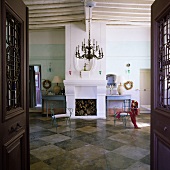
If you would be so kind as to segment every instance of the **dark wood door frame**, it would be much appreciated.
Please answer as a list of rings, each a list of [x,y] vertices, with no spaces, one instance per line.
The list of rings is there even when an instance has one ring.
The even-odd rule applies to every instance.
[[[17,2],[13,0],[1,0],[0,3],[0,43],[0,91],[1,89],[0,96],[0,154],[1,152],[0,161],[0,169],[5,170],[30,170],[29,140],[29,113],[28,102],[27,102],[29,98],[28,93],[28,75],[29,71],[28,62],[28,9],[25,5],[22,0],[17,0]]]
[[[32,67],[38,66],[39,67],[39,71],[37,75],[37,72],[35,72],[34,79],[35,83],[34,84],[35,84],[33,88],[32,86],[33,86],[33,83],[31,83],[32,79],[31,81],[31,76],[30,74],[29,81],[29,87],[30,85],[29,90],[30,90],[29,92],[31,95],[29,99],[30,105],[30,108],[34,108],[37,104],[42,104],[41,93],[41,65],[37,64],[32,64],[28,66],[30,67],[29,68],[30,70],[34,69]],[[38,76],[38,80],[36,81],[38,81],[36,84],[35,76],[36,75]],[[32,90],[35,89],[35,94],[31,94],[33,93]],[[35,106],[33,107],[31,107],[32,105],[32,103],[37,103],[33,105]],[[32,101],[36,100],[35,101],[35,102]],[[35,100],[34,98],[35,95]],[[37,96],[38,95],[40,96]]]
[[[151,88],[152,86],[151,95],[151,170],[164,170],[170,167],[170,98],[170,89],[167,87],[170,86],[170,76],[169,78],[170,70],[170,52],[169,54],[170,48],[170,8],[170,0],[155,0],[152,6],[151,15]]]

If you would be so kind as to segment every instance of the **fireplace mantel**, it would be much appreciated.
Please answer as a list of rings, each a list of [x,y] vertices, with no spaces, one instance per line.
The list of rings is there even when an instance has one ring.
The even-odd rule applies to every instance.
[[[73,108],[73,113],[72,117],[75,118],[106,118],[106,105],[105,107],[106,87],[107,81],[105,80],[64,80],[65,91],[67,106]],[[96,116],[75,116],[75,100],[77,99],[97,99],[97,112]]]
[[[64,85],[66,86],[67,85],[82,86],[105,86],[106,88],[107,81],[105,80],[64,80]]]

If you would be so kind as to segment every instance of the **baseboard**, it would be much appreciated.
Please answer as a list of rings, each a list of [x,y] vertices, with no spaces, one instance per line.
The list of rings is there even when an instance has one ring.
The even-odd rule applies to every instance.
[[[148,110],[145,111],[141,110],[140,113],[145,113],[147,114],[150,113],[148,114],[152,113]]]

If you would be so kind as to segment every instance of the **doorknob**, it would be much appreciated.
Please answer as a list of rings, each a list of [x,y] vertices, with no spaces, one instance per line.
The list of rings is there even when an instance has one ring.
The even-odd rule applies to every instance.
[[[164,131],[167,131],[167,127],[164,127]]]

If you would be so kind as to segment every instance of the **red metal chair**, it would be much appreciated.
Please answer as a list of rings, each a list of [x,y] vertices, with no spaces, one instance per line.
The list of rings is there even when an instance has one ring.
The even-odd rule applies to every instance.
[[[136,117],[139,113],[138,104],[138,102],[134,100],[132,100],[130,105],[125,101],[123,104],[122,110],[117,112],[115,112],[114,119],[114,123],[116,123],[116,119],[119,118],[117,119],[122,119],[123,122],[126,128],[127,115],[128,116],[130,116],[131,120],[134,125],[134,128],[139,129],[139,128],[136,123]]]

